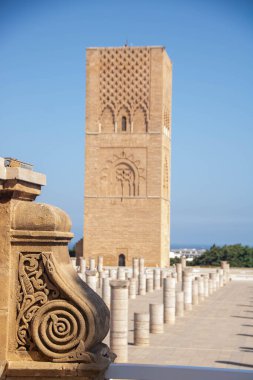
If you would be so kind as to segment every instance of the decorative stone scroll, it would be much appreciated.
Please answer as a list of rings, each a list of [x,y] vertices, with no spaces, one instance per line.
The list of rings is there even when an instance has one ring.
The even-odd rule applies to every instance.
[[[98,360],[98,356],[110,357],[110,353],[108,347],[101,344],[101,336],[95,336],[95,316],[94,311],[89,305],[88,300],[81,302],[64,280],[54,262],[53,256],[50,253],[44,252],[38,253],[19,253],[18,281],[17,314],[17,349],[20,351],[38,351],[49,359],[56,362],[77,362],[94,363]],[[107,334],[108,328],[105,328],[103,335]],[[104,322],[106,326],[108,322],[106,318]]]

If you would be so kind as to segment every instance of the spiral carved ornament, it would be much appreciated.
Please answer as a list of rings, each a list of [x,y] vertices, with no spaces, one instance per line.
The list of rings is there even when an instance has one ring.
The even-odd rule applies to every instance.
[[[71,352],[76,350],[80,343],[84,340],[86,329],[85,321],[79,310],[74,306],[63,300],[55,300],[49,302],[40,308],[33,319],[32,328],[32,336],[35,344],[44,355],[54,359],[58,359],[62,357],[71,356]]]

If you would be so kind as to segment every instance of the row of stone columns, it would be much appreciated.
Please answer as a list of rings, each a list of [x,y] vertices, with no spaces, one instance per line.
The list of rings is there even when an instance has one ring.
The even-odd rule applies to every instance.
[[[229,265],[226,263],[222,264],[223,268],[217,269],[215,273],[206,274],[193,278],[192,268],[186,266],[186,260],[184,259],[176,265],[176,271],[172,274],[168,269],[164,268],[145,269],[144,259],[133,258],[132,268],[128,269],[124,267],[112,268],[103,271],[103,259],[99,260],[97,270],[94,259],[90,259],[89,266],[89,270],[86,269],[85,259],[80,261],[80,273],[93,290],[101,289],[101,295],[105,303],[111,310],[110,345],[112,349],[118,355],[117,362],[126,362],[127,358],[128,344],[127,340],[128,332],[128,299],[135,299],[137,294],[144,295],[163,288],[163,304],[149,304],[149,313],[134,313],[134,344],[145,346],[149,344],[149,333],[159,334],[163,332],[164,327],[164,323],[173,325],[176,321],[176,317],[183,317],[185,312],[191,310],[193,306],[197,305],[210,295],[220,287],[227,283],[229,276]]]

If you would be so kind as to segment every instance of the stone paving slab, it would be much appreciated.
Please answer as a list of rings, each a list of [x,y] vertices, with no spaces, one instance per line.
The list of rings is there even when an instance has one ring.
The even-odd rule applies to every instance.
[[[133,345],[133,316],[134,312],[148,312],[149,308],[149,303],[158,303],[162,302],[162,291],[158,291],[144,296],[137,296],[136,300],[129,300],[129,363],[163,364],[219,367],[230,368],[253,368],[253,282],[247,281],[241,282],[233,282],[225,287],[220,289],[199,305],[194,307],[192,311],[187,313],[183,318],[176,318],[176,324],[172,326],[166,325],[164,334],[150,334],[150,347],[138,347]]]

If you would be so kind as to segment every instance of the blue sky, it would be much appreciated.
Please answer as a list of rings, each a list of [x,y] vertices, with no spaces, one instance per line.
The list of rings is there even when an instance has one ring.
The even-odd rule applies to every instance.
[[[193,244],[226,244],[239,243],[253,245],[253,89],[253,1],[208,0],[140,1],[32,0],[1,0],[0,5],[0,156],[12,156],[34,164],[36,170],[46,174],[48,183],[38,200],[56,205],[66,210],[71,217],[76,240],[82,236],[83,214],[85,86],[85,48],[92,46],[122,46],[126,41],[131,45],[164,45],[173,63],[172,164],[171,235],[172,243]]]

